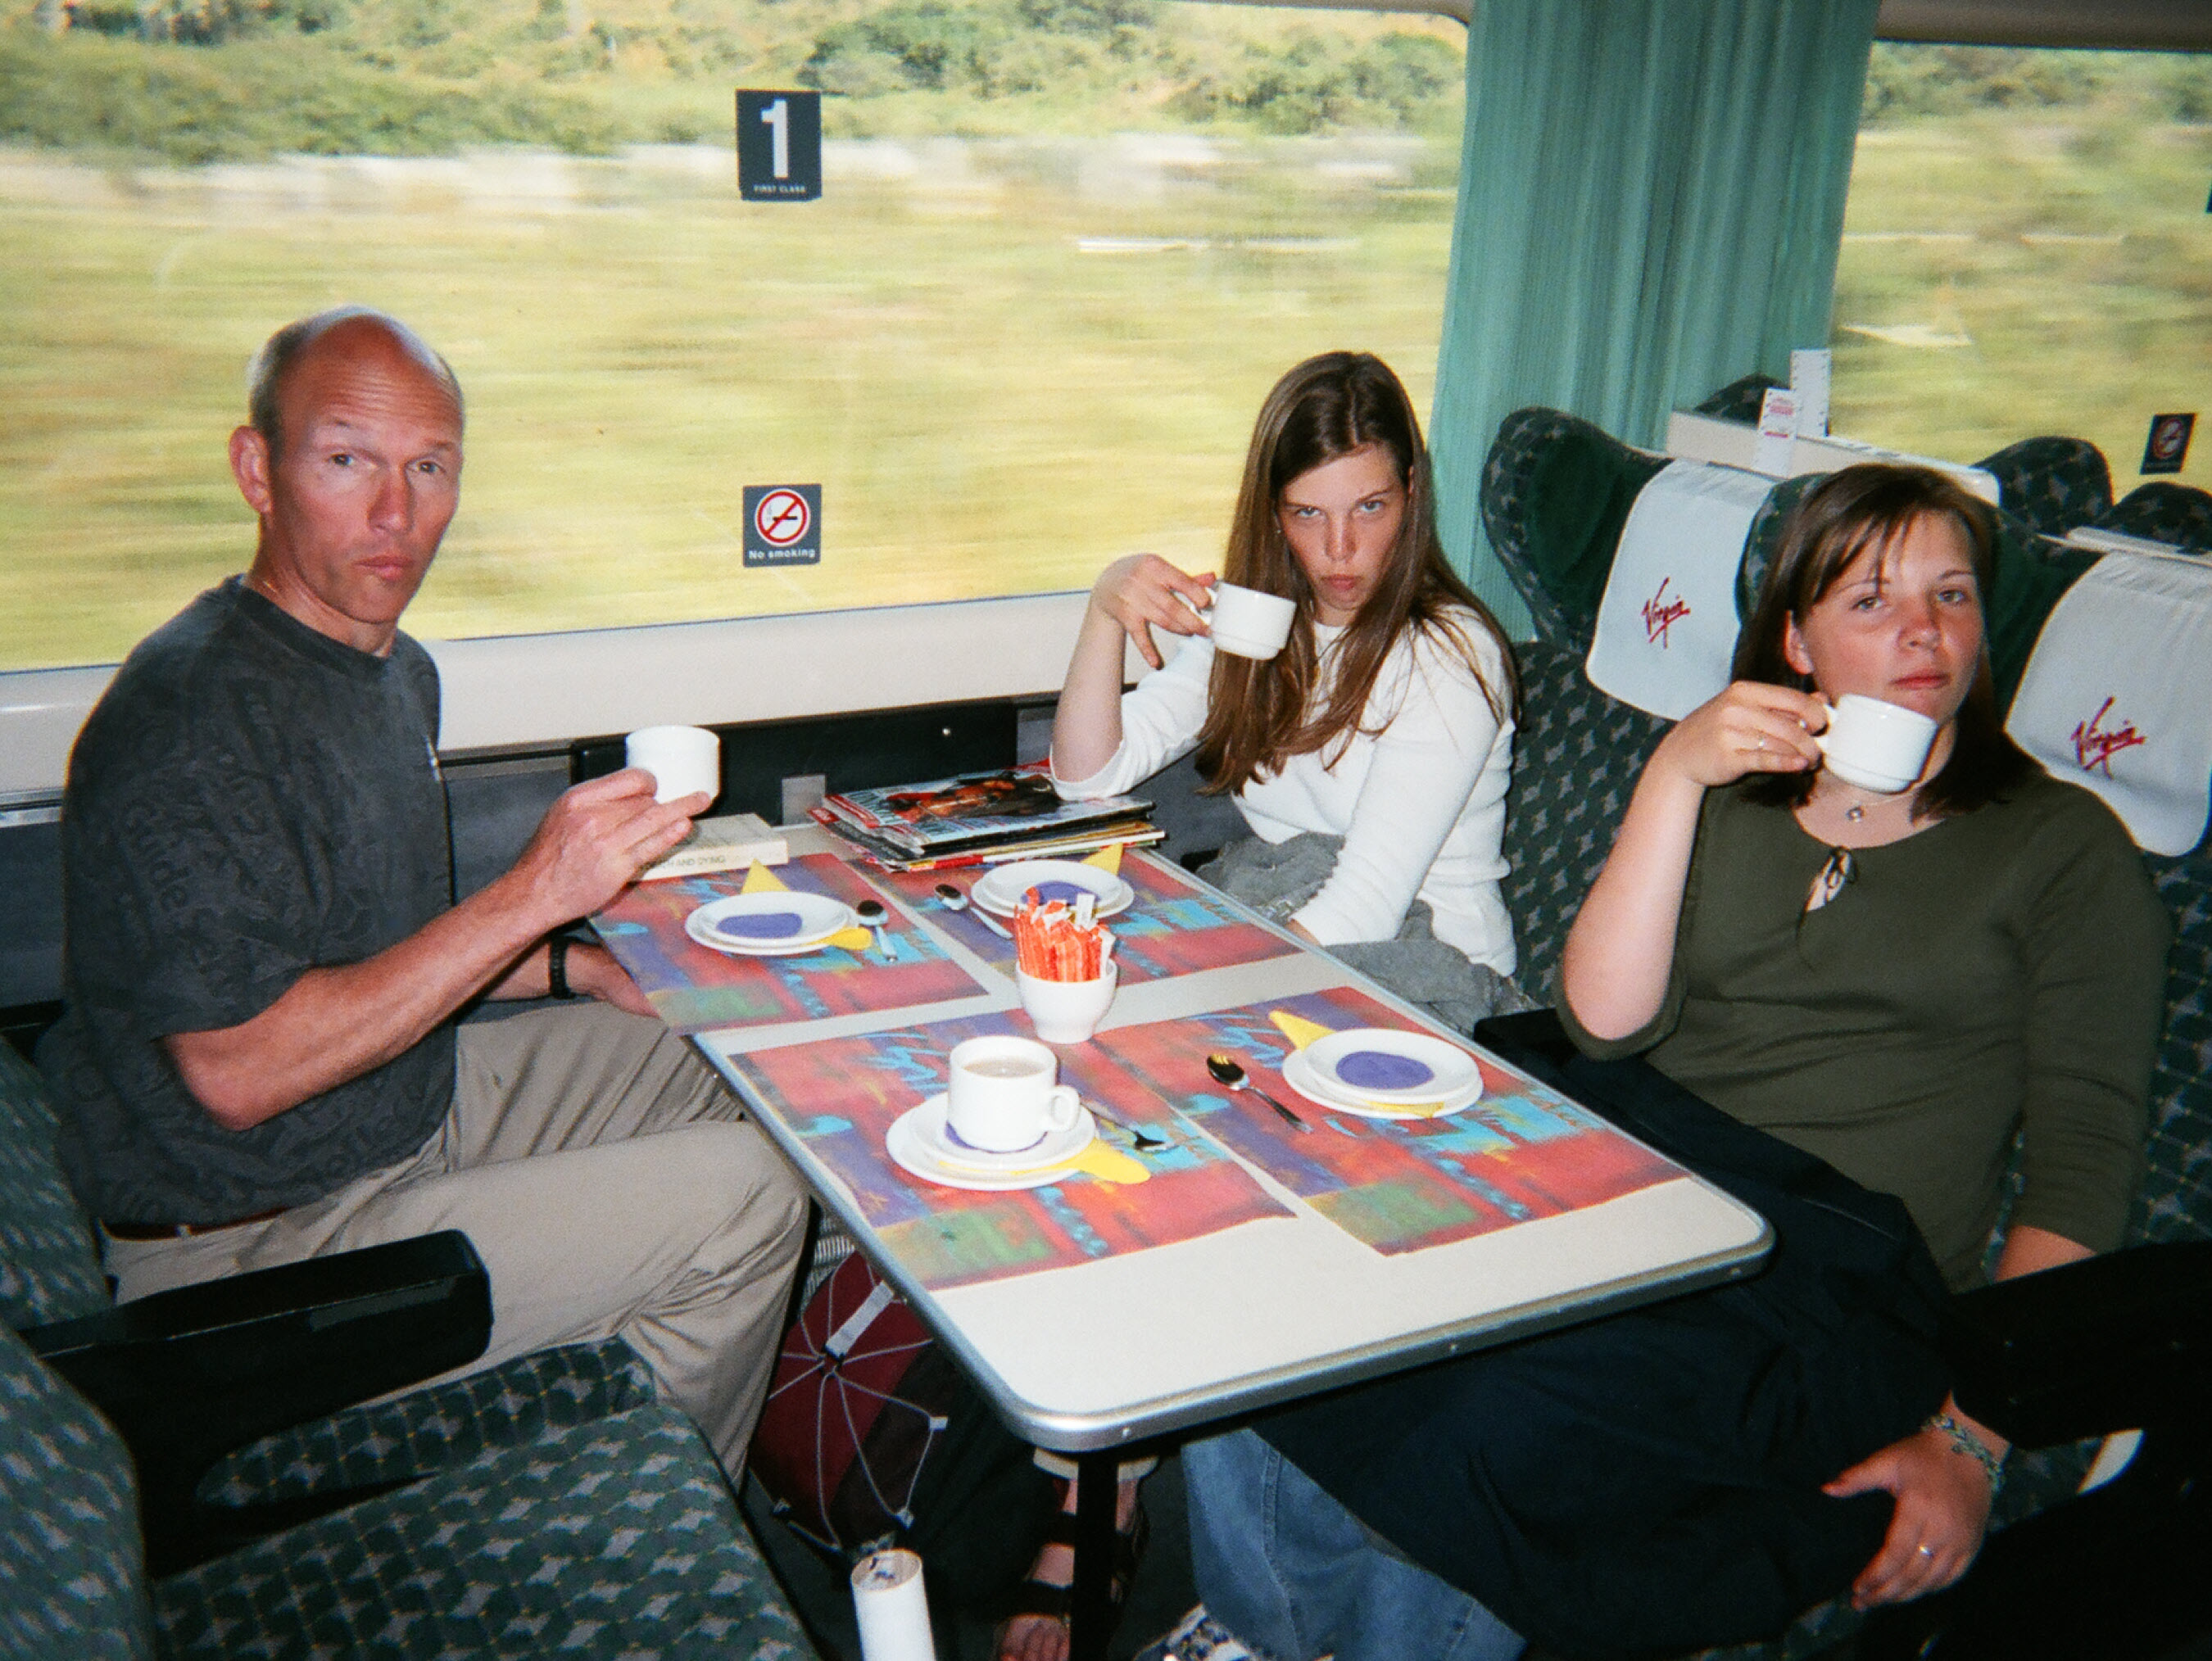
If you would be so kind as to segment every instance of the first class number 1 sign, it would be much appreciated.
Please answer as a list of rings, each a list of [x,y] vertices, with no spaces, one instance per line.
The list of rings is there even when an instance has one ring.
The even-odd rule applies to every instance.
[[[813,91],[741,89],[736,92],[736,139],[740,197],[747,202],[795,202],[818,199],[822,193],[822,160],[820,93]]]

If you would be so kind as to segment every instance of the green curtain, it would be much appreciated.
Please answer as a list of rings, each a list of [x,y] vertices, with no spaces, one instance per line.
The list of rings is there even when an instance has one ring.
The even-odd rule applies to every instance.
[[[1490,554],[1478,523],[1480,468],[1499,421],[1517,407],[1542,403],[1572,412],[1638,446],[1660,446],[1668,413],[1755,369],[1786,379],[1789,350],[1827,343],[1834,270],[1877,0],[1475,0],[1468,41],[1468,102],[1459,204],[1431,427],[1442,535],[1453,558],[1516,638],[1529,634],[1528,615]]]

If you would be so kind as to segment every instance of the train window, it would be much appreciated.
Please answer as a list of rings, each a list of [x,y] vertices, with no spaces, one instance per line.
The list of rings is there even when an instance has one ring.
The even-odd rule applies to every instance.
[[[1425,405],[1434,375],[1458,169],[1465,32],[1443,18],[1131,0],[896,0],[859,14],[836,1],[503,0],[459,9],[410,0],[36,0],[0,37],[0,356],[7,382],[0,439],[0,670],[109,660],[241,559],[251,529],[222,460],[246,355],[276,322],[344,299],[384,306],[415,323],[453,360],[471,404],[465,504],[409,627],[444,638],[1037,592],[1082,586],[1113,554],[1144,547],[1202,566],[1215,559],[1255,408],[1280,369],[1309,351],[1354,344],[1386,355]],[[731,137],[734,87],[819,89],[827,185],[819,202],[761,206],[737,200]],[[821,562],[748,569],[742,558],[746,486],[821,485]]]
[[[1835,298],[1833,429],[1844,435],[1956,460],[1973,460],[2018,439],[2050,433],[2088,438],[2106,452],[2118,490],[2131,488],[2154,414],[2198,409],[2212,381],[2212,55],[1888,45],[1875,45],[1849,197]],[[2191,482],[2212,482],[2212,447],[2199,440],[2187,463]]]

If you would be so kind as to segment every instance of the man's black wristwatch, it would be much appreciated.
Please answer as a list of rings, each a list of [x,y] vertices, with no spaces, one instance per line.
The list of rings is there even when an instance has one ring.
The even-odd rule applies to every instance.
[[[567,958],[572,938],[566,934],[556,934],[549,938],[547,961],[547,995],[551,998],[562,1000],[572,999],[577,995],[568,984],[567,974]]]

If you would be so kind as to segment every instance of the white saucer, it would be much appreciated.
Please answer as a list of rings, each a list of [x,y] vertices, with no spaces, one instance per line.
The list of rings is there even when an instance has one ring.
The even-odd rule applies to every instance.
[[[705,948],[725,955],[745,957],[775,957],[809,955],[823,951],[828,946],[828,937],[787,945],[745,947],[715,937],[709,932],[692,927],[687,920],[685,931],[689,938]]]
[[[1480,1092],[1481,1074],[1472,1056],[1456,1046],[1427,1034],[1401,1029],[1362,1028],[1334,1031],[1298,1052],[1324,1088],[1334,1094],[1375,1104],[1423,1105],[1452,1098],[1472,1086]]]
[[[1089,891],[1097,897],[1097,916],[1110,916],[1125,909],[1133,902],[1133,888],[1117,875],[1080,862],[1053,860],[1029,860],[996,866],[973,883],[969,897],[983,909],[1002,918],[1012,918],[1027,890],[1042,883],[1062,883]]]
[[[1097,1137],[1096,1124],[1088,1111],[1079,1108],[1073,1124],[1065,1131],[1049,1132],[1031,1148],[1008,1154],[994,1154],[951,1143],[945,1119],[947,1097],[942,1092],[899,1117],[886,1133],[886,1149],[895,1163],[911,1173],[936,1185],[981,1191],[1011,1191],[1043,1186],[1066,1179],[1070,1173],[1069,1162]]]
[[[1292,1090],[1319,1106],[1372,1118],[1396,1120],[1442,1118],[1462,1111],[1480,1099],[1483,1091],[1479,1075],[1474,1083],[1459,1092],[1422,1103],[1384,1103],[1354,1095],[1323,1081],[1307,1058],[1307,1052],[1300,1050],[1285,1058],[1281,1071],[1284,1081]]]
[[[713,949],[736,955],[789,955],[820,950],[830,937],[858,923],[852,908],[828,897],[804,891],[781,890],[727,896],[696,907],[684,920],[685,933],[694,942]],[[765,931],[751,935],[722,932],[722,924],[754,919]]]

